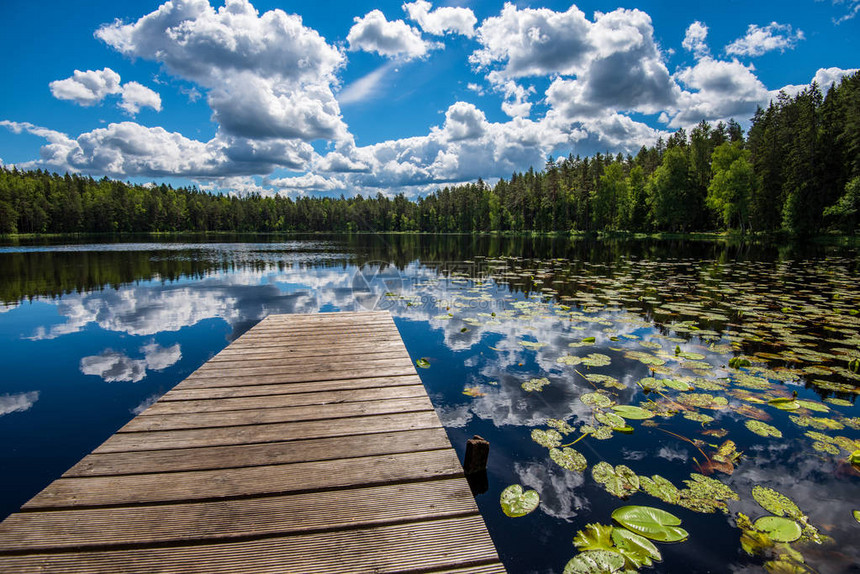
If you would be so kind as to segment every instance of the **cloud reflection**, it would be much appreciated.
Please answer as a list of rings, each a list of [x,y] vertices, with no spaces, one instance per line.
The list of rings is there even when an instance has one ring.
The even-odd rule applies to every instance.
[[[146,378],[147,370],[160,371],[166,369],[180,360],[182,355],[179,343],[166,348],[154,343],[141,347],[140,352],[144,354],[144,359],[134,359],[123,353],[107,349],[98,355],[83,357],[80,362],[80,370],[83,374],[99,376],[106,382],[138,382]]]
[[[0,416],[17,412],[24,412],[30,409],[40,396],[40,391],[31,391],[31,392],[12,394],[8,394],[0,395]]]

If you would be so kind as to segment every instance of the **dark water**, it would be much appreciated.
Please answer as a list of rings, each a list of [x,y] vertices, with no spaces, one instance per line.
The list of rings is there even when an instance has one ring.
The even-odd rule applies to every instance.
[[[510,572],[560,572],[578,551],[571,539],[589,523],[612,524],[611,511],[626,504],[660,507],[680,517],[690,539],[676,544],[658,544],[663,560],[644,572],[754,572],[789,549],[775,546],[754,557],[742,551],[735,515],[739,511],[754,519],[768,514],[750,495],[754,485],[768,486],[793,499],[823,543],[804,539],[791,543],[796,569],[801,555],[810,572],[856,572],[860,556],[860,525],[851,514],[860,508],[860,473],[846,461],[852,449],[860,449],[860,412],[851,360],[860,357],[860,276],[857,251],[817,246],[776,246],[706,242],[480,238],[466,237],[365,236],[279,240],[245,237],[234,243],[208,241],[21,245],[0,248],[0,518],[8,515],[196,368],[268,314],[389,309],[413,359],[425,358],[431,366],[418,371],[461,458],[466,440],[477,433],[492,443],[486,491],[475,496],[498,550]],[[608,493],[590,474],[598,462],[627,466],[640,476],[661,475],[682,489],[693,473],[705,472],[737,493],[722,512],[704,513],[661,500],[640,490],[624,501]],[[649,420],[628,420],[632,433],[613,432],[607,439],[589,435],[572,446],[587,458],[588,469],[581,473],[560,468],[531,434],[556,419],[576,428],[562,442],[577,440],[582,425],[600,426],[580,396],[599,391],[619,405],[639,405],[661,414]],[[517,483],[540,493],[540,508],[522,518],[505,517],[498,501],[502,488]],[[716,471],[705,463],[729,439],[742,457]],[[788,412],[766,401],[792,394],[807,402]],[[779,430],[781,437],[761,437],[746,426],[758,419]],[[521,384],[542,377],[550,382],[542,391],[526,391]],[[736,355],[751,359],[748,367],[730,369],[727,362]],[[603,356],[598,365],[574,364],[592,353]],[[678,379],[687,392],[650,382]]]

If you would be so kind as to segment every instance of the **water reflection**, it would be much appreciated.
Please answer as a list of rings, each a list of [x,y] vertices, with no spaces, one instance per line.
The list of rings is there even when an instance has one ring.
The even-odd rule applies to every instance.
[[[7,367],[0,394],[0,422],[0,463],[30,480],[0,476],[4,516],[252,325],[271,313],[297,313],[374,308],[391,311],[413,358],[426,357],[431,368],[418,370],[456,449],[461,450],[466,438],[479,433],[493,444],[486,492],[476,499],[511,572],[560,571],[576,550],[569,544],[576,531],[591,522],[609,523],[612,510],[626,503],[609,495],[589,474],[563,470],[531,436],[534,429],[565,428],[564,444],[604,425],[596,417],[606,412],[580,400],[587,394],[600,393],[618,405],[640,405],[657,414],[646,421],[628,420],[632,435],[608,429],[575,443],[592,468],[595,463],[626,464],[642,477],[659,474],[680,488],[726,440],[732,440],[743,455],[728,472],[712,474],[740,495],[728,508],[758,517],[766,513],[750,498],[753,484],[767,484],[792,498],[838,546],[802,546],[799,550],[820,572],[840,572],[860,557],[852,546],[850,503],[860,498],[858,475],[843,460],[860,438],[855,374],[847,362],[860,354],[857,253],[812,245],[811,259],[799,248],[783,250],[762,245],[453,237],[438,238],[398,236],[247,244],[203,243],[13,249],[0,250],[0,298],[8,304],[0,315],[0,358]],[[640,491],[627,502],[662,507],[680,516],[692,539],[667,549],[657,572],[744,570],[763,561],[743,554],[732,515],[705,515],[668,504]],[[540,491],[542,503],[535,515],[512,521],[499,513],[498,492],[515,482]],[[767,401],[795,392],[810,403],[788,413],[775,408]],[[780,439],[755,435],[744,423],[763,419],[783,433]],[[543,377],[550,382],[540,391],[524,389],[522,384]],[[815,431],[837,442],[814,451]],[[21,452],[35,452],[48,465],[42,468]],[[42,437],[59,435],[67,442],[55,445]],[[735,357],[750,360],[749,365],[729,367]]]

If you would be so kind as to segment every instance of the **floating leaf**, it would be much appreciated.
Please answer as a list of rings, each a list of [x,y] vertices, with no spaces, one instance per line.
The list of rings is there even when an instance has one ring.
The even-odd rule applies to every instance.
[[[550,384],[550,381],[546,378],[533,378],[528,381],[521,384],[521,388],[526,391],[531,392],[537,392],[542,391],[544,387]]]
[[[549,426],[557,430],[561,433],[565,435],[569,434],[575,431],[575,428],[565,421],[557,419],[548,419],[546,422],[547,426]]]
[[[794,502],[784,495],[768,487],[755,485],[752,490],[752,495],[758,504],[767,511],[777,516],[787,516],[796,519],[803,515],[799,508]]]
[[[832,444],[820,441],[816,441],[812,444],[812,448],[818,452],[822,452],[836,456],[838,456],[841,450],[836,446]]]
[[[611,358],[607,355],[596,353],[591,353],[582,359],[581,365],[582,364],[588,367],[595,367],[606,366],[611,363]]]
[[[763,437],[769,437],[782,438],[783,435],[781,431],[775,427],[766,423],[756,420],[745,420],[745,426],[752,432]]]
[[[607,550],[595,550],[580,553],[569,561],[563,570],[563,574],[614,574],[623,570],[625,563],[625,558],[619,553]]]
[[[587,393],[580,396],[580,401],[587,405],[603,408],[610,407],[613,403],[613,401],[603,393],[592,392],[594,393]]]
[[[553,448],[550,451],[550,458],[561,467],[574,472],[584,472],[587,467],[587,462],[584,456],[578,451],[569,447],[564,447],[563,449]]]
[[[560,446],[562,441],[562,437],[560,433],[553,429],[547,430],[535,429],[531,431],[531,436],[532,440],[545,447],[550,448],[554,448]]]
[[[800,403],[794,398],[782,397],[778,397],[780,398],[775,398],[768,401],[768,404],[782,410],[796,410],[801,407]]]
[[[673,379],[664,379],[663,381],[665,385],[676,390],[683,391],[689,391],[694,389],[690,384],[685,381]]]
[[[860,510],[855,510],[852,512],[853,516],[858,523],[860,523]]]
[[[465,395],[472,397],[482,397],[487,395],[479,389],[481,387],[476,386],[467,387],[461,392]]]
[[[547,345],[546,343],[540,342],[524,341],[520,341],[520,344],[525,347],[532,350],[537,350]]]
[[[500,503],[504,513],[510,517],[519,517],[524,516],[535,510],[538,506],[540,501],[538,493],[534,490],[525,491],[521,485],[517,484],[513,484],[505,488],[502,492],[500,498]]]
[[[708,415],[702,413],[685,411],[683,415],[686,419],[705,424],[712,422],[715,418]]]
[[[605,387],[621,389],[622,390],[626,388],[624,384],[619,382],[615,377],[603,374],[588,373],[583,376],[590,382],[599,384]]]
[[[642,489],[649,494],[666,502],[672,504],[676,504],[680,498],[680,490],[668,480],[658,474],[651,477],[640,476],[640,485]]]
[[[860,450],[855,450],[850,454],[848,458],[848,462],[853,465],[856,466],[860,467]]]
[[[627,405],[619,405],[611,407],[615,412],[626,419],[635,420],[642,420],[651,418],[654,416],[654,412],[637,406]]]
[[[599,412],[595,414],[595,419],[599,422],[610,427],[615,428],[621,428],[626,426],[626,423],[625,419],[618,415],[613,413],[603,412]]]
[[[582,362],[582,358],[577,356],[571,355],[565,355],[556,359],[556,362],[561,364],[574,366],[578,365]]]
[[[787,518],[776,516],[764,516],[755,521],[754,526],[756,529],[765,533],[773,540],[777,542],[792,542],[800,538],[801,534],[801,528],[796,521]]]
[[[728,400],[724,397],[720,396],[716,396],[706,393],[687,393],[679,396],[676,400],[680,403],[692,407],[700,408],[721,409],[726,408],[728,404]]]
[[[853,405],[850,401],[843,399],[835,397],[829,397],[824,399],[824,401],[838,406],[849,407]]]
[[[593,523],[587,525],[582,529],[577,532],[573,540],[573,544],[581,551],[598,550],[608,550],[613,548],[614,544],[611,536],[614,526]]]
[[[618,551],[630,562],[637,568],[644,566],[651,566],[654,560],[658,561],[662,560],[662,556],[656,546],[649,540],[642,536],[624,528],[614,528],[611,532],[611,537]]]
[[[624,465],[619,465],[614,468],[608,463],[601,461],[592,468],[592,477],[599,483],[611,494],[620,498],[625,498],[636,492],[639,488],[639,477],[628,467]]]
[[[830,410],[826,405],[814,401],[797,399],[797,403],[803,408],[819,412],[829,412]]]
[[[615,510],[612,514],[612,518],[619,524],[631,531],[647,538],[661,542],[678,542],[687,538],[688,534],[685,530],[679,527],[681,520],[677,517],[661,509],[644,506],[625,506]]]
[[[426,369],[430,367],[430,363],[428,359],[424,358],[419,358],[419,359],[415,361],[417,366],[420,368]]]

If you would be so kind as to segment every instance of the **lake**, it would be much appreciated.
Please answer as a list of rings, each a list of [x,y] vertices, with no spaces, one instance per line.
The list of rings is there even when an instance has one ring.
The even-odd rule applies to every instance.
[[[473,481],[476,500],[501,557],[510,572],[560,572],[583,549],[596,561],[600,548],[625,549],[628,569],[638,559],[643,572],[764,572],[855,572],[860,560],[860,471],[848,459],[860,446],[860,262],[856,248],[691,241],[393,235],[290,238],[249,237],[106,243],[34,243],[0,246],[0,518],[4,518],[237,337],[269,314],[377,309],[390,311],[460,459],[467,439],[477,433],[492,443],[486,482]],[[632,547],[609,529],[615,510],[630,505],[663,509],[681,521],[679,525],[659,524],[663,537],[651,535],[658,556]],[[508,517],[499,502],[503,490],[515,483],[540,495],[537,508],[521,517]]]

